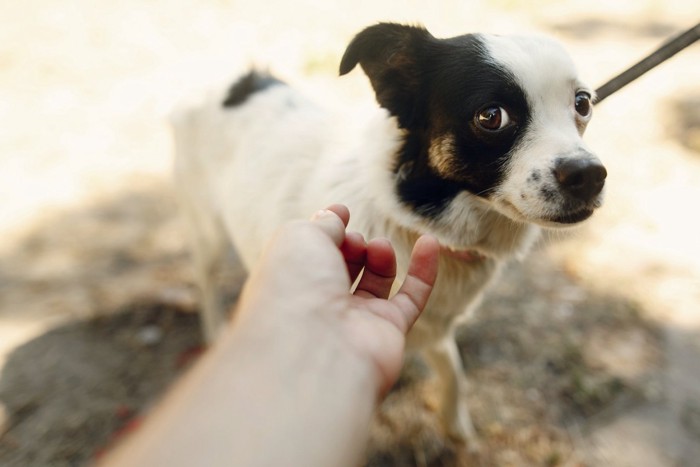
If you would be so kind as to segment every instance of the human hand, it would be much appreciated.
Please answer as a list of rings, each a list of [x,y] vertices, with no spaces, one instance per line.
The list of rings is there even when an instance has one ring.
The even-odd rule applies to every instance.
[[[288,224],[279,231],[269,245],[258,267],[246,286],[239,309],[245,314],[238,319],[269,326],[303,326],[304,339],[319,340],[332,339],[370,367],[375,376],[377,395],[386,392],[397,378],[402,364],[405,336],[424,308],[436,279],[439,245],[432,236],[423,236],[417,241],[412,254],[407,275],[399,291],[390,299],[389,295],[396,276],[396,263],[394,250],[387,239],[373,239],[366,243],[361,234],[345,231],[349,218],[348,208],[340,205],[334,205],[315,214],[311,221],[299,221]],[[351,294],[351,284],[361,275],[355,291]]]
[[[367,428],[379,397],[391,387],[401,368],[405,335],[428,301],[437,273],[438,243],[432,236],[421,237],[414,247],[407,276],[396,296],[388,298],[396,273],[395,253],[387,240],[377,239],[366,242],[358,233],[345,233],[349,217],[347,207],[336,205],[317,213],[312,220],[288,224],[273,238],[245,287],[233,323],[157,408],[139,434],[111,455],[106,465],[163,466],[194,465],[302,465],[307,466],[358,465],[367,439]],[[350,286],[361,273],[355,292]]]

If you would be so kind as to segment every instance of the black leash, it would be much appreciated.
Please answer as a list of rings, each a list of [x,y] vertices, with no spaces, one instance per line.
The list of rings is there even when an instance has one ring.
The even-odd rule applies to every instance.
[[[611,79],[596,90],[597,97],[595,103],[598,104],[606,98],[642,75],[660,64],[700,39],[700,22],[686,31],[669,40],[652,53],[625,71]]]

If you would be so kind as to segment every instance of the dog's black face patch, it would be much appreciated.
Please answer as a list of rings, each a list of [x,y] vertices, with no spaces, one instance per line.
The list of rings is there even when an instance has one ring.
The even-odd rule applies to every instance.
[[[509,71],[497,64],[487,53],[480,36],[468,35],[440,41],[435,46],[435,50],[426,61],[431,70],[425,85],[427,92],[424,104],[426,120],[417,130],[429,127],[428,139],[454,138],[453,157],[444,169],[433,161],[441,177],[460,183],[465,189],[478,196],[487,197],[501,181],[506,160],[524,132],[530,119],[529,108],[525,94]],[[499,129],[488,129],[480,124],[480,115],[487,114],[494,109],[499,113],[503,127]]]
[[[349,46],[341,64],[341,74],[347,73],[359,62],[373,85],[379,103],[395,116],[406,133],[405,143],[397,158],[394,169],[397,175],[397,193],[401,201],[423,215],[431,217],[439,214],[459,192],[466,191],[487,199],[501,181],[509,153],[517,143],[529,121],[529,109],[525,94],[509,71],[499,65],[488,54],[480,35],[468,35],[447,39],[437,39],[422,28],[392,24],[378,24],[360,33]],[[507,123],[501,130],[493,131],[481,126],[477,115],[485,111],[488,116],[490,109],[499,109],[505,112],[495,123]]]
[[[464,189],[461,184],[443,178],[427,164],[424,145],[419,136],[409,134],[399,155],[398,163],[395,169],[397,173],[396,182],[396,190],[400,200],[411,207],[418,213],[427,217],[436,217],[458,193]]]
[[[252,70],[232,85],[225,99],[222,103],[222,107],[234,107],[242,105],[252,94],[266,89],[272,86],[284,84],[285,83],[269,75]]]

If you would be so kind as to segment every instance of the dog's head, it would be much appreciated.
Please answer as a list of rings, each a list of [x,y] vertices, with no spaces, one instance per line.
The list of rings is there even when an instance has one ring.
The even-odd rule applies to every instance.
[[[379,104],[396,117],[405,134],[405,143],[394,165],[397,194],[401,202],[424,217],[437,217],[461,193],[466,191],[488,203],[489,207],[516,221],[530,222],[549,227],[559,227],[577,223],[588,218],[601,203],[606,170],[583,142],[582,135],[591,117],[593,91],[580,81],[571,59],[558,44],[548,39],[536,37],[511,37],[474,34],[439,40],[421,27],[382,23],[360,32],[347,48],[340,67],[341,75],[349,72],[359,63],[371,81]]]

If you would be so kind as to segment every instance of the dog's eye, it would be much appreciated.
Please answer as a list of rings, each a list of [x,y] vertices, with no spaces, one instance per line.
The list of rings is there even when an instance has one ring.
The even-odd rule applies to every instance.
[[[589,117],[592,111],[591,95],[587,92],[581,91],[576,94],[575,101],[575,109],[578,114],[583,117]]]
[[[505,128],[510,122],[510,118],[506,110],[498,106],[490,106],[477,113],[475,120],[479,127],[488,131],[496,131]]]

